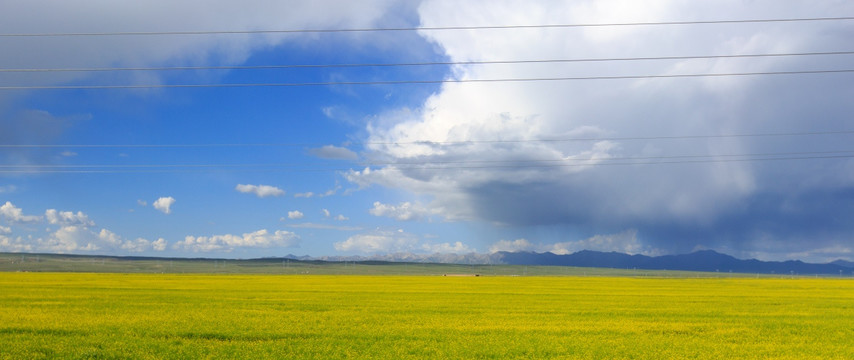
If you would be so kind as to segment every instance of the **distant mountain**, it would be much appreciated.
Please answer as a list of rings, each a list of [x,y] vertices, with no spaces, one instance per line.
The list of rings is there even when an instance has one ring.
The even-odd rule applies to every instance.
[[[837,260],[830,263],[831,264],[837,265],[849,268],[854,268],[854,262],[843,260],[839,259],[841,260]]]
[[[614,252],[602,252],[585,250],[570,254],[560,255],[549,253],[519,252],[496,252],[499,261],[506,264],[519,265],[541,265],[618,268],[626,269],[667,270],[752,273],[775,274],[838,274],[842,273],[849,274],[854,266],[847,267],[837,262],[826,264],[813,264],[795,260],[779,262],[775,261],[762,261],[754,259],[744,260],[710,250],[699,251],[688,254],[651,257],[642,255],[631,255]]]

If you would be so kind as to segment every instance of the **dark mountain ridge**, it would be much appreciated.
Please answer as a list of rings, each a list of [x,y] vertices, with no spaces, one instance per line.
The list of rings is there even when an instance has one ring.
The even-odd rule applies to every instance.
[[[771,274],[813,274],[832,275],[851,274],[854,269],[837,263],[821,264],[806,263],[798,260],[781,261],[762,261],[754,259],[744,260],[710,250],[699,251],[688,254],[658,256],[632,255],[614,252],[602,252],[585,250],[570,254],[559,255],[548,252],[544,253],[526,252],[498,252],[500,261],[506,264],[519,265],[542,265],[588,267],[602,267],[628,269],[663,270],[679,270],[692,271],[754,273]]]

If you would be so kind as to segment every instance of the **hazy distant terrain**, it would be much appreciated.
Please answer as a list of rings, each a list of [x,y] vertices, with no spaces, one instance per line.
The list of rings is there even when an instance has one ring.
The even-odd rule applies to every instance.
[[[290,274],[424,275],[469,274],[504,276],[559,276],[576,275],[696,277],[701,276],[739,276],[759,274],[767,276],[808,276],[813,275],[850,277],[854,269],[838,264],[809,264],[798,261],[776,262],[764,262],[756,260],[742,260],[710,251],[681,255],[656,257],[587,251],[566,255],[557,255],[549,253],[501,252],[489,255],[473,254],[471,258],[455,258],[472,263],[442,263],[428,261],[435,258],[402,261],[359,259],[352,261],[343,259],[328,260],[281,258],[241,259],[128,257],[46,254],[0,253],[0,271],[75,272],[146,273]],[[472,259],[489,262],[475,263]]]

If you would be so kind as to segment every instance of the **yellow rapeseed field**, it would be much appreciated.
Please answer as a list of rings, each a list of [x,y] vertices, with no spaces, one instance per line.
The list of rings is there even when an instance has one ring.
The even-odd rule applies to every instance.
[[[525,359],[555,358],[575,359],[854,359],[854,281],[839,279],[679,279],[612,277],[457,277],[423,276],[219,275],[44,273],[0,273],[0,359],[181,358],[402,359],[406,358]]]

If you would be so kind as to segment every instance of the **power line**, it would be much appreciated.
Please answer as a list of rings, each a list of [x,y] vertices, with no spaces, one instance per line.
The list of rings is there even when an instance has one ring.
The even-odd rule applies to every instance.
[[[723,159],[717,158],[705,159],[635,162],[603,162],[579,164],[528,164],[464,166],[418,166],[392,167],[396,170],[449,170],[502,169],[549,168],[581,167],[616,166],[641,165],[695,164],[706,163],[756,162],[773,161],[812,160],[827,159],[849,159],[854,158],[854,153],[845,155],[827,155],[805,156],[777,157],[746,158],[740,159]],[[96,169],[92,170],[81,170],[26,169],[22,170],[0,170],[0,174],[40,174],[44,173],[75,174],[106,174],[129,173],[194,173],[215,171],[215,169],[175,169],[113,170]],[[241,169],[241,172],[253,171],[258,172],[308,172],[351,171],[351,168],[274,168],[270,169],[259,169],[255,170]],[[597,158],[585,161],[597,161]]]
[[[826,74],[853,73],[854,69],[833,69],[831,70],[813,70],[791,71],[759,72],[728,73],[694,74],[635,75],[617,76],[563,77],[514,78],[479,79],[411,80],[365,81],[276,83],[231,83],[197,84],[159,84],[137,85],[70,85],[0,86],[0,90],[86,90],[109,89],[153,89],[176,88],[240,88],[263,87],[303,87],[326,86],[396,85],[421,84],[472,83],[524,82],[565,81],[604,80],[653,79],[684,78],[713,77],[788,75],[807,74]]]
[[[559,138],[531,139],[499,140],[473,140],[451,141],[429,141],[423,140],[400,142],[366,141],[353,143],[361,145],[463,145],[487,143],[521,143],[544,142],[570,142],[613,141],[662,140],[728,138],[773,137],[844,135],[854,134],[854,130],[836,130],[832,131],[768,133],[717,134],[705,135],[642,136],[626,137],[581,137]],[[317,146],[328,145],[324,143],[206,143],[204,144],[0,144],[0,148],[203,148],[226,147],[282,147]]]
[[[174,35],[229,35],[252,34],[290,34],[313,33],[338,33],[371,32],[429,31],[473,30],[522,29],[567,28],[601,27],[648,26],[691,25],[730,24],[761,23],[801,22],[832,21],[839,21],[854,20],[854,17],[816,17],[812,18],[753,19],[725,20],[691,21],[643,22],[611,23],[576,24],[497,25],[477,26],[451,26],[417,27],[375,28],[325,29],[240,30],[179,31],[102,32],[30,33],[1,33],[0,37],[76,37],[99,36],[151,36]]]
[[[373,161],[358,162],[358,166],[397,166],[401,165],[412,166],[459,164],[502,163],[512,166],[516,164],[537,163],[552,163],[556,162],[571,163],[587,163],[592,161],[661,160],[688,159],[713,159],[722,158],[757,157],[773,159],[771,157],[814,156],[818,155],[829,156],[836,156],[846,154],[854,156],[854,150],[837,150],[833,151],[793,152],[759,153],[733,154],[683,155],[657,156],[633,156],[598,158],[561,158],[557,159],[473,160],[403,162],[396,161],[386,162]],[[249,163],[245,164],[0,164],[0,169],[83,169],[87,168],[104,169],[134,169],[157,168],[167,169],[178,168],[263,168],[310,167],[314,164],[298,163]]]
[[[99,72],[122,71],[173,71],[196,70],[248,70],[281,69],[328,68],[392,67],[437,66],[472,65],[522,64],[559,63],[590,62],[646,61],[663,60],[715,59],[738,58],[773,57],[804,56],[853,55],[854,51],[837,51],[835,52],[811,52],[789,53],[753,54],[677,56],[639,57],[609,58],[552,59],[528,60],[463,61],[459,62],[426,62],[404,63],[361,63],[339,64],[295,64],[273,65],[235,66],[184,66],[162,67],[118,67],[96,68],[22,68],[0,69],[0,72],[8,73],[13,72]]]

